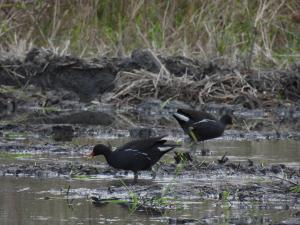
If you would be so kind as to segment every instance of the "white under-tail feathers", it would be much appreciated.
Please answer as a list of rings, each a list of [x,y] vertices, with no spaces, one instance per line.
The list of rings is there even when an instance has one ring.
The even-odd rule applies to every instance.
[[[191,121],[189,120],[191,119],[186,116],[182,114],[178,113],[174,113],[174,116],[178,119],[185,122]],[[214,123],[217,121],[209,119],[204,119],[199,121],[198,121],[193,124],[197,124],[210,122],[214,122]]]
[[[174,115],[176,118],[185,122],[188,122],[190,119],[186,116],[178,113],[174,113]]]
[[[158,150],[163,152],[166,151],[170,150],[175,147],[171,146],[165,146],[163,147],[158,147]]]

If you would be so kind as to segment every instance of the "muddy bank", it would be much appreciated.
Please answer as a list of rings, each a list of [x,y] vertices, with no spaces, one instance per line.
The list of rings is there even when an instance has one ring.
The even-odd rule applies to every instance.
[[[31,114],[29,118],[27,119],[28,123],[37,124],[75,124],[94,125],[98,125],[107,126],[111,125],[114,121],[114,117],[111,115],[104,112],[98,111],[100,112],[83,111],[75,112],[71,111],[73,112],[65,112],[63,113],[59,112],[47,114],[41,114],[35,113]]]
[[[134,138],[145,135],[156,135],[152,128],[171,127],[177,127],[171,116],[179,107],[202,109],[211,113],[218,117],[225,113],[233,113],[237,122],[233,128],[248,133],[253,131],[264,132],[269,132],[265,137],[278,138],[286,137],[293,132],[299,132],[300,128],[299,71],[295,65],[292,70],[276,71],[259,71],[242,68],[232,67],[216,62],[207,62],[175,56],[157,56],[149,50],[135,50],[129,57],[121,58],[105,58],[81,59],[69,56],[59,56],[47,50],[41,49],[33,49],[21,58],[0,58],[0,118],[6,124],[24,123],[28,125],[35,124],[64,124],[98,125],[109,126],[119,129],[130,129],[130,135]],[[136,130],[141,128],[145,131]]]
[[[111,101],[118,104],[125,103],[134,104],[139,103],[146,98],[153,97],[164,101],[170,98],[185,101],[194,104],[214,102],[240,105],[248,109],[274,106],[280,104],[292,104],[299,103],[300,91],[300,78],[299,69],[296,64],[291,70],[274,71],[270,70],[258,70],[234,67],[217,62],[208,62],[176,56],[157,56],[149,50],[137,50],[132,52],[131,56],[123,58],[105,58],[82,59],[71,56],[58,56],[47,50],[34,48],[21,58],[9,58],[1,57],[0,66],[1,85],[9,85],[23,89],[31,84],[44,90],[70,91],[69,97],[88,102],[92,100]],[[107,92],[111,92],[111,95],[103,95]],[[5,98],[5,95],[0,97]]]
[[[176,163],[175,154],[173,159],[169,159],[170,163],[160,162],[155,167],[155,176],[163,178],[164,176],[189,179],[195,179],[195,180],[217,176],[244,176],[248,175],[268,178],[285,175],[282,181],[286,180],[290,184],[294,182],[296,184],[300,179],[300,169],[287,166],[282,163],[270,165],[264,165],[251,160],[240,162],[235,162],[227,159],[225,163],[221,161],[221,158],[215,161],[206,161],[204,156],[202,159],[195,159],[193,156],[193,160],[188,162]],[[30,161],[28,162],[22,162],[13,164],[1,165],[0,170],[1,175],[30,176],[53,176],[74,177],[84,175],[97,175],[111,177],[127,176],[128,172],[117,170],[103,164],[92,162],[63,162],[35,161],[33,164],[30,160],[31,156],[25,154],[25,161]],[[36,150],[32,149],[37,154],[42,154],[43,152],[52,157],[67,157],[70,153],[71,150],[63,147],[50,147],[35,146]],[[18,148],[10,146],[1,146],[2,151],[6,151],[8,157],[14,157],[14,155],[10,155],[9,153],[17,154]],[[72,149],[72,156],[80,154],[80,150],[77,148]],[[143,175],[149,178],[153,175],[151,171],[142,172]],[[21,145],[18,149],[22,149]],[[22,157],[23,152],[20,156]]]
[[[1,80],[1,84],[6,85],[18,86],[20,88],[30,84],[46,89],[65,90],[75,93],[83,101],[88,101],[94,98],[98,94],[113,89],[113,82],[116,72],[111,64],[97,65],[92,64],[78,58],[66,56],[60,57],[55,55],[49,51],[35,48],[30,51],[27,54],[23,59],[9,59],[1,60],[1,68],[0,72]]]
[[[68,131],[74,131],[74,137],[96,137],[99,135],[107,135],[115,138],[120,137],[143,138],[160,135],[168,135],[174,139],[183,139],[187,142],[189,141],[172,116],[179,104],[175,102],[170,102],[163,108],[160,107],[161,101],[156,100],[145,102],[135,108],[115,108],[111,105],[86,104],[72,105],[66,109],[54,106],[44,108],[35,106],[28,108],[25,106],[20,107],[14,112],[5,111],[0,114],[1,123],[0,130],[3,136],[13,133],[17,134],[21,133],[29,137],[37,135],[41,138],[46,138],[52,135],[56,127],[62,127],[67,126]],[[278,139],[289,139],[300,140],[300,112],[293,107],[279,107],[272,110],[271,112],[263,109],[257,110],[244,110],[238,107],[222,105],[208,104],[206,107],[206,111],[211,113],[217,117],[226,111],[234,110],[235,121],[233,126],[229,127],[225,132],[224,137],[229,140],[259,140],[266,139],[271,140]],[[58,130],[55,134],[59,134]]]

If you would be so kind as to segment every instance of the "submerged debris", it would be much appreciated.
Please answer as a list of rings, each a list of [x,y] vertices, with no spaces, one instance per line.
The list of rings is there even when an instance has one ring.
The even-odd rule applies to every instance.
[[[182,218],[176,217],[178,218],[169,218],[169,224],[173,225],[176,224],[192,224],[190,223],[194,224],[199,221],[195,219],[186,218]]]
[[[179,152],[174,152],[175,155],[174,156],[175,163],[178,164],[182,162],[184,163],[187,162],[192,162],[193,160],[191,154],[189,152],[177,153]]]
[[[218,159],[218,163],[221,164],[227,163],[226,162],[230,159],[225,155],[228,153],[225,152],[221,159]]]
[[[74,136],[74,130],[72,126],[53,126],[52,129],[53,135],[53,139],[56,141],[71,141]]]

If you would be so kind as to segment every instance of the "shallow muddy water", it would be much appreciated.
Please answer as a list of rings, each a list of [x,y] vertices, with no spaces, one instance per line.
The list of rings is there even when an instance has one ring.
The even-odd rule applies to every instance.
[[[300,180],[300,143],[297,138],[300,133],[293,131],[292,137],[289,131],[285,130],[286,135],[279,138],[274,131],[261,132],[230,129],[220,138],[205,142],[205,148],[211,150],[207,157],[200,154],[202,143],[192,147],[186,137],[168,115],[156,115],[152,117],[150,112],[145,118],[139,117],[139,121],[133,121],[118,115],[118,123],[96,126],[71,124],[72,128],[68,127],[67,131],[74,132],[74,136],[67,136],[71,141],[55,141],[52,132],[52,119],[44,125],[45,119],[37,119],[34,124],[3,125],[1,129],[0,152],[0,224],[10,225],[41,224],[162,224],[300,224],[300,190],[294,189]],[[174,151],[181,152],[190,151],[194,162],[175,164],[174,153],[168,153],[154,169],[157,173],[154,180],[150,171],[141,172],[138,185],[131,185],[133,174],[111,169],[102,157],[90,161],[83,156],[90,152],[93,145],[100,142],[109,143],[114,147],[126,142],[134,132],[127,130],[133,126],[139,127],[141,123],[148,135],[148,127],[159,127],[150,131],[157,135],[166,134],[169,141],[183,144]],[[224,165],[217,162],[225,153],[229,160]]]
[[[0,222],[7,225],[18,224],[22,225],[29,224],[105,224],[165,224],[176,219],[170,218],[191,219],[196,220],[190,224],[198,222],[212,224],[261,224],[279,221],[288,218],[299,210],[299,201],[297,207],[291,209],[288,205],[288,200],[278,203],[277,199],[271,199],[266,203],[261,204],[255,201],[249,201],[241,202],[233,200],[229,202],[218,200],[215,195],[205,200],[201,200],[200,198],[188,196],[182,199],[177,199],[177,208],[160,213],[148,211],[131,210],[121,205],[112,203],[99,207],[95,207],[90,201],[89,196],[101,193],[101,189],[109,187],[113,182],[106,180],[100,179],[89,181],[85,181],[58,179],[46,179],[11,177],[1,177],[0,208]],[[71,186],[70,193],[67,200],[66,191],[69,185]],[[168,185],[165,182],[161,185]]]
[[[260,185],[265,182],[269,182],[270,178],[253,174],[229,174],[220,170],[213,172],[204,173],[199,176],[159,174],[154,181],[148,172],[143,172],[140,177],[142,182],[135,187],[130,185],[132,174],[107,175],[79,176],[72,177],[68,175],[58,178],[55,173],[47,171],[40,177],[21,174],[17,177],[13,176],[0,176],[0,223],[9,225],[18,224],[140,224],[159,224],[187,222],[191,224],[256,224],[275,223],[290,218],[300,210],[300,202],[281,193],[266,193],[262,195],[265,200],[259,200],[254,197],[243,201],[232,198],[228,200],[220,200],[218,193],[223,193],[222,185],[228,185],[227,189],[229,193],[232,186],[247,187],[253,185]],[[212,156],[201,156],[195,153],[197,160],[210,162],[214,161],[226,152],[230,161],[245,161],[249,158],[256,162],[268,164],[284,163],[296,167],[300,167],[299,142],[291,140],[237,141],[217,140],[208,142],[204,145],[211,150]],[[111,203],[98,207],[92,205],[91,196],[96,196],[102,198],[118,198],[130,200],[131,194],[146,195],[155,191],[162,192],[168,188],[181,189],[183,191],[172,196],[172,206],[166,210],[147,211],[138,209],[134,210],[119,204]],[[41,152],[28,151],[24,157],[9,158],[1,157],[1,164],[33,164],[37,162],[46,164],[51,161],[59,162],[63,164],[67,162],[75,163],[80,162],[105,168],[107,166],[103,159],[88,161],[81,156],[90,150],[85,148],[77,152],[75,151],[70,155],[58,151],[45,153]],[[186,186],[194,185],[199,189],[195,192],[185,191]],[[173,163],[172,154],[163,157],[163,161]],[[186,151],[190,146],[186,142],[178,151]],[[205,193],[206,188],[214,187],[217,192]],[[107,191],[111,187],[116,187],[116,191],[111,193]],[[25,143],[23,140],[14,141],[15,144]],[[123,188],[122,178],[129,188]],[[144,192],[137,192],[141,188],[145,188]],[[152,189],[153,184],[158,186]],[[112,139],[112,145],[116,144]]]

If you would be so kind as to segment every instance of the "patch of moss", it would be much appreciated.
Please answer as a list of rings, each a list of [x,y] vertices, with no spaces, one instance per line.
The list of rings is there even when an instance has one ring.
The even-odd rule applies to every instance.
[[[10,140],[25,139],[27,138],[27,135],[25,133],[9,132],[10,133],[5,133],[4,136],[5,139]]]
[[[15,159],[30,158],[32,157],[32,154],[26,153],[16,153],[4,152],[0,152],[0,158],[9,159]]]
[[[290,189],[291,192],[296,193],[300,193],[300,185],[296,185],[298,186],[295,186],[291,188]]]

